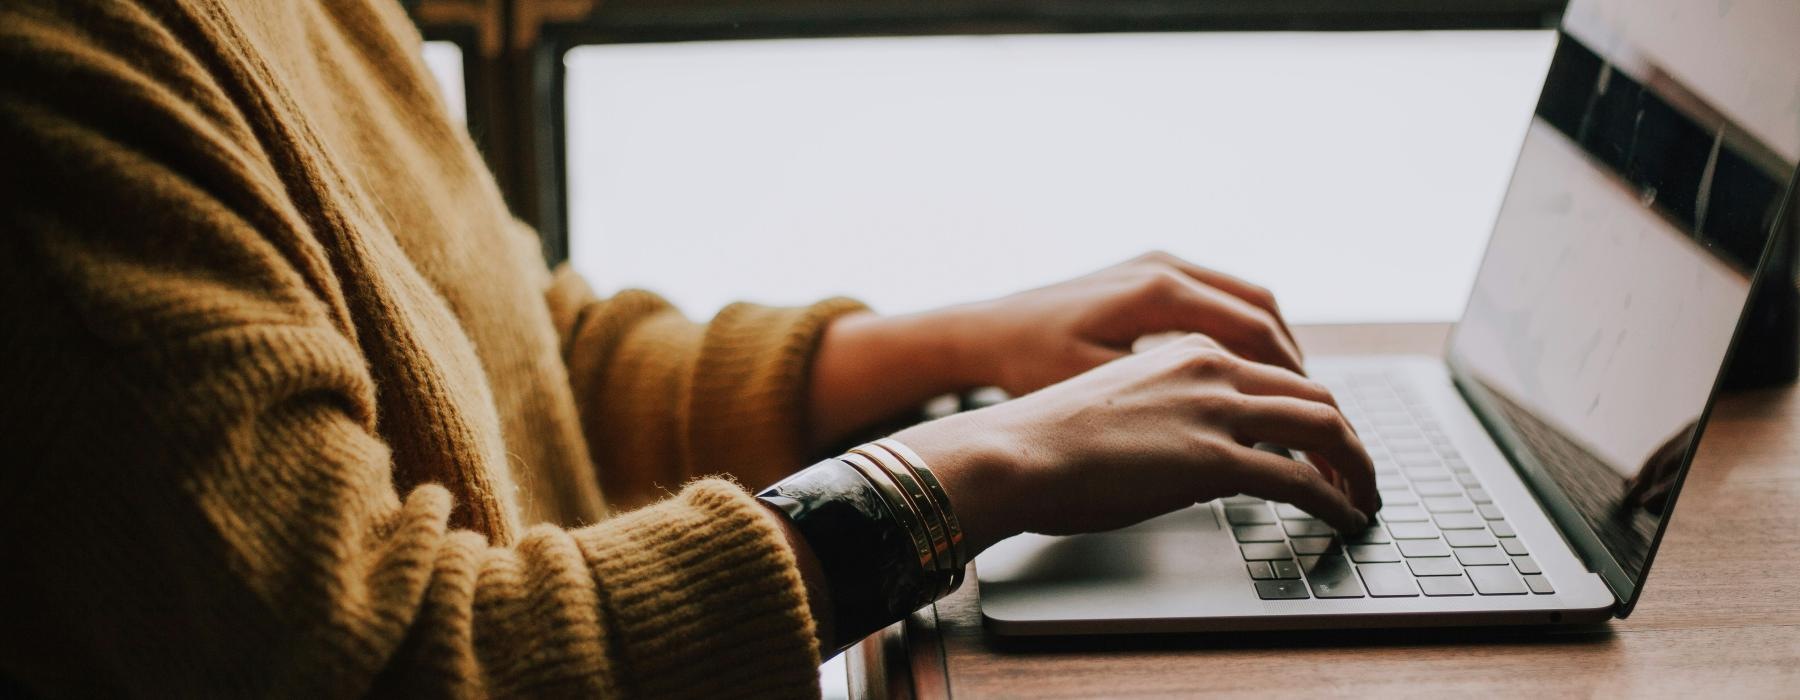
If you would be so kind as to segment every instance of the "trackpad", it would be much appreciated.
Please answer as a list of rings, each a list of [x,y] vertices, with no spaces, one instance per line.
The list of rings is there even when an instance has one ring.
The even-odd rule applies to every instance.
[[[1134,579],[1180,576],[1187,577],[1216,568],[1223,538],[1213,508],[1201,504],[1116,531],[1074,536],[1021,535],[1001,542],[980,556],[976,570],[983,582],[1040,583],[1092,580],[1128,581]]]

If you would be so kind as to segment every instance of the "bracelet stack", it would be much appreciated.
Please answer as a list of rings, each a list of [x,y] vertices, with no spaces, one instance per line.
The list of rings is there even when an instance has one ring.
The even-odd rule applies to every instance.
[[[861,470],[873,481],[883,474],[897,486],[903,502],[898,509],[903,522],[911,521],[921,524],[929,546],[929,555],[920,562],[930,577],[941,579],[942,589],[932,598],[933,602],[955,590],[961,583],[968,561],[962,530],[953,512],[948,496],[941,483],[917,454],[900,442],[887,438],[854,448],[842,458]],[[918,525],[911,525],[913,533],[919,533]],[[878,468],[879,473],[871,474],[871,466]]]
[[[962,531],[942,484],[919,455],[897,440],[883,439],[853,448],[842,456],[812,465],[756,495],[787,516],[811,547],[827,578],[835,623],[834,638],[842,645],[851,644],[957,589],[969,559]]]

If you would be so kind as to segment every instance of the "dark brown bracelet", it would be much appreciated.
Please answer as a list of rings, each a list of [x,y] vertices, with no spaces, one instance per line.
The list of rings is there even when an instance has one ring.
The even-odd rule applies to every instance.
[[[837,459],[828,459],[796,473],[761,492],[756,497],[784,514],[813,550],[829,587],[834,621],[833,638],[841,650],[934,601],[935,594],[947,588],[939,573],[922,564],[913,537],[883,493],[859,470]]]

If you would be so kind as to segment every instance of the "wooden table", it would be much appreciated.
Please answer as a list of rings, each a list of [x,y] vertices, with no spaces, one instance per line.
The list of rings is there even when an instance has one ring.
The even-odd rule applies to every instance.
[[[1734,394],[1719,401],[1638,607],[1630,618],[1587,629],[1342,632],[1025,640],[996,638],[983,632],[974,577],[958,592],[847,652],[852,697],[1083,697],[1298,694],[1339,696],[1550,697],[1577,696],[1800,697],[1800,392],[1791,387]],[[1312,355],[1394,352],[1439,353],[1448,325],[1297,327],[1303,347]]]

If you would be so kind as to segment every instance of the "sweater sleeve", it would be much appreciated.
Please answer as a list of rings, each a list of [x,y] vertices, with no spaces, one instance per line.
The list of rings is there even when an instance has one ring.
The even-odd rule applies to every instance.
[[[664,299],[645,291],[627,290],[604,300],[596,297],[584,281],[566,265],[555,271],[547,298],[563,344],[565,359],[603,491],[613,507],[634,507],[663,495],[663,490],[703,473],[725,470],[752,487],[766,486],[807,462],[807,391],[813,358],[824,329],[838,316],[867,308],[853,300],[834,298],[801,308],[776,308],[744,303],[728,305],[707,323],[690,321]]]
[[[7,560],[0,568],[0,677],[35,694],[346,697],[374,692],[413,697],[511,695],[704,696],[817,694],[817,652],[796,565],[772,517],[733,483],[701,480],[663,502],[581,529],[538,527],[514,538],[452,527],[452,512],[467,506],[430,482],[402,493],[394,479],[396,449],[375,398],[380,391],[357,337],[384,329],[354,327],[331,288],[332,262],[306,233],[320,222],[300,214],[245,122],[192,58],[152,48],[183,46],[127,3],[94,4],[79,23],[60,19],[61,5],[0,7],[0,199],[7,235],[0,237],[0,421],[10,437],[0,443],[0,522]],[[137,43],[130,60],[106,51],[120,41]],[[418,458],[445,462],[490,457],[428,453]],[[122,27],[123,40],[88,33]]]

